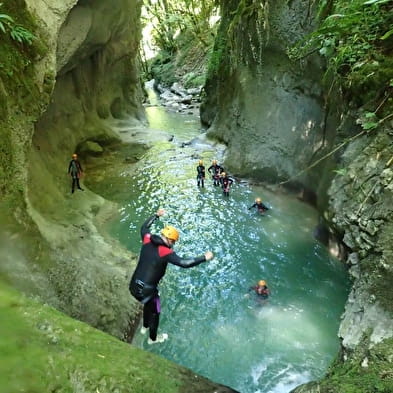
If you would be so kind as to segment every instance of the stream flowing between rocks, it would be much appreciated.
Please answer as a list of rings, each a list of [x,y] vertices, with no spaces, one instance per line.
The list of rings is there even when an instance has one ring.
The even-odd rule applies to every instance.
[[[175,248],[180,256],[195,256],[211,249],[215,255],[214,260],[186,270],[170,264],[160,286],[162,309],[159,331],[168,333],[169,339],[162,344],[148,345],[145,337],[138,332],[134,338],[133,345],[167,358],[219,383],[225,384],[243,393],[287,393],[297,385],[322,376],[339,349],[338,328],[348,291],[349,282],[343,265],[329,254],[325,248],[313,238],[313,231],[318,222],[317,211],[292,196],[273,192],[238,179],[234,184],[228,197],[223,196],[221,189],[213,186],[211,179],[207,177],[204,189],[196,186],[196,167],[202,158],[207,169],[213,159],[222,160],[223,147],[209,143],[201,132],[199,120],[196,116],[169,112],[160,105],[145,108],[151,128],[164,130],[174,135],[173,141],[155,144],[135,166],[134,176],[129,176],[127,195],[120,212],[120,219],[112,224],[111,232],[130,250],[138,254],[140,247],[140,226],[146,218],[162,206],[168,213],[153,225],[152,232],[157,232],[166,224],[180,228],[180,239]],[[262,306],[248,289],[260,279],[266,280],[271,292],[268,302]],[[258,196],[272,209],[263,216],[248,208]]]

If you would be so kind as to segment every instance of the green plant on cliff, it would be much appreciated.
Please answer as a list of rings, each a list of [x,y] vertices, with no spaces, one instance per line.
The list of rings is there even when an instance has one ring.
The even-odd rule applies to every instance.
[[[12,137],[16,134],[15,126],[18,122],[22,122],[24,118],[34,117],[34,113],[38,113],[40,109],[39,104],[43,102],[45,94],[40,92],[35,82],[35,77],[34,61],[44,54],[46,50],[43,42],[35,38],[36,24],[33,18],[27,10],[23,0],[15,0],[1,5],[0,32],[1,43],[0,49],[0,134],[2,143],[0,145],[0,195],[21,195],[22,186],[18,182],[16,166],[17,158],[17,147]]]
[[[393,391],[393,368],[389,360],[393,355],[393,340],[390,338],[370,348],[368,344],[370,331],[363,338],[361,343],[354,351],[351,355],[351,358],[344,362],[338,357],[327,372],[327,378],[320,382],[320,392],[327,393],[390,393]]]
[[[212,76],[216,76],[222,73],[234,71],[241,64],[245,64],[250,67],[255,67],[262,64],[263,60],[263,56],[262,51],[265,44],[269,39],[269,14],[268,10],[269,6],[268,1],[264,0],[242,0],[238,1],[232,1],[229,6],[227,3],[222,8],[226,10],[227,15],[222,16],[219,32],[209,59],[208,75]]]
[[[329,3],[328,12],[325,7],[319,14],[324,16],[319,28],[295,47],[289,49],[289,54],[292,58],[300,59],[316,52],[325,57],[327,61],[326,82],[332,85],[336,84],[342,87],[346,96],[356,102],[359,106],[369,102],[376,98],[381,100],[390,95],[392,91],[391,81],[393,80],[393,59],[391,55],[393,50],[393,23],[392,0],[354,0],[349,2],[342,0],[329,0],[321,3],[325,6]],[[392,101],[387,98],[384,102],[386,108]]]
[[[12,17],[7,14],[0,14],[0,29],[4,34],[8,33],[11,38],[19,43],[23,43],[32,44],[33,40],[36,38],[33,33],[26,29],[22,26],[17,24]],[[0,2],[0,8],[4,5]]]

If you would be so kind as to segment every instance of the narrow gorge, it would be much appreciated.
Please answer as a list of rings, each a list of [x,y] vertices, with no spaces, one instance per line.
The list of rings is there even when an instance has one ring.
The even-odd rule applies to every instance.
[[[129,296],[128,281],[138,258],[104,230],[108,220],[117,214],[118,204],[88,189],[71,196],[67,167],[72,153],[78,152],[86,168],[94,168],[103,154],[117,152],[119,165],[137,162],[158,135],[146,135],[145,96],[139,58],[142,0],[14,0],[1,3],[0,12],[13,18],[1,33],[0,95],[1,99],[0,196],[0,304],[2,336],[0,366],[0,391],[63,392],[235,392],[230,388],[213,382],[164,359],[129,346],[140,317],[140,306]],[[317,51],[293,58],[288,51],[316,30],[321,17],[340,12],[341,1],[267,0],[219,0],[220,20],[203,92],[200,118],[210,140],[225,144],[224,166],[234,175],[277,190],[287,190],[317,209],[325,245],[347,265],[353,283],[338,332],[342,348],[323,379],[297,387],[293,393],[387,393],[393,391],[393,321],[392,317],[393,251],[393,198],[392,35],[383,40],[382,57],[357,66],[367,68],[365,81],[346,89],[336,81],[326,84],[326,59]],[[364,8],[389,13],[391,1],[364,1]],[[26,29],[21,42],[9,34],[17,25]],[[26,30],[36,37],[29,45]],[[169,135],[161,134],[157,137],[167,141]]]

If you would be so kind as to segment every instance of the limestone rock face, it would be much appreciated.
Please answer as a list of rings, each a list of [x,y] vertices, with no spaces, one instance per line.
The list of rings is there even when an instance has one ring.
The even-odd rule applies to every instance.
[[[329,143],[325,130],[322,91],[320,83],[322,73],[320,65],[316,59],[306,61],[302,64],[292,62],[287,55],[287,48],[307,33],[311,27],[313,9],[307,9],[302,1],[288,1],[261,2],[260,9],[249,15],[235,15],[239,1],[223,2],[223,18],[216,45],[217,49],[223,47],[224,55],[216,70],[211,72],[205,87],[207,97],[201,108],[201,119],[209,128],[209,135],[227,143],[228,147],[225,165],[234,173],[268,181],[286,180],[296,174],[307,166],[313,156],[322,153]],[[315,190],[321,182],[321,177],[312,173],[295,179]],[[231,44],[229,49],[224,37],[229,35]],[[241,25],[247,25],[247,29],[243,29]]]
[[[340,356],[333,366],[329,369],[327,376],[318,383],[305,384],[295,389],[292,393],[306,393],[338,391],[341,385],[353,387],[353,391],[366,392],[374,391],[374,386],[364,386],[363,376],[367,374],[369,379],[383,380],[387,369],[392,370],[393,314],[392,294],[393,272],[393,192],[393,172],[390,167],[391,163],[393,134],[392,125],[381,128],[375,135],[363,136],[347,146],[342,157],[340,175],[335,177],[329,190],[329,205],[325,213],[327,220],[337,233],[341,234],[344,243],[348,250],[348,256],[346,260],[353,283],[338,332],[342,345]]]
[[[339,333],[345,349],[350,351],[363,342],[366,335],[368,344],[371,347],[393,336],[393,325],[391,295],[391,283],[393,279],[393,244],[391,240],[393,232],[393,196],[392,192],[393,180],[393,172],[387,165],[392,155],[392,132],[388,128],[374,137],[366,137],[349,145],[343,157],[344,170],[341,176],[336,177],[330,189],[330,207],[328,215],[334,227],[343,234],[343,241],[351,251],[347,260],[351,274],[355,281],[348,301]]]
[[[30,121],[31,138],[26,144],[23,168],[28,168],[25,201],[28,215],[34,223],[48,247],[45,266],[38,267],[47,277],[46,287],[39,291],[45,301],[57,307],[68,314],[120,338],[124,337],[139,312],[138,306],[132,299],[128,291],[128,282],[136,259],[118,244],[101,233],[100,226],[117,211],[115,206],[87,189],[82,178],[81,183],[85,191],[71,194],[71,179],[67,174],[68,164],[73,153],[77,153],[84,169],[90,157],[103,153],[108,146],[119,142],[119,138],[112,128],[116,121],[129,119],[135,124],[144,120],[137,57],[140,34],[139,20],[141,4],[140,0],[119,0],[114,3],[106,0],[25,0],[26,6],[39,27],[46,49],[44,54],[34,64],[36,82],[40,89],[50,95],[49,101],[42,105],[41,116]],[[37,258],[37,265],[45,264]]]

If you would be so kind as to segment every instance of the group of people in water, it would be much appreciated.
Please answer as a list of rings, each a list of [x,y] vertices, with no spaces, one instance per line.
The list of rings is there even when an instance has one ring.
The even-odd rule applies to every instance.
[[[177,255],[173,248],[174,244],[179,240],[179,231],[172,226],[164,226],[159,235],[150,233],[150,228],[156,220],[165,214],[165,209],[159,209],[155,214],[147,218],[141,227],[140,233],[142,245],[137,265],[130,280],[129,286],[130,294],[143,305],[143,324],[140,332],[144,334],[149,330],[148,344],[164,342],[168,337],[167,333],[158,334],[159,320],[161,309],[158,285],[165,273],[168,263],[185,268],[189,268],[211,260],[214,256],[211,251],[206,251],[203,255],[190,258],[185,258]],[[218,164],[217,160],[213,160],[212,164],[208,169],[213,181],[213,185],[222,187],[224,196],[229,196],[229,190],[234,180],[225,173],[223,167]],[[79,180],[83,173],[83,169],[76,153],[74,153],[68,167],[68,173],[72,179],[71,190],[73,194],[76,188],[82,191]],[[255,292],[256,296],[264,302],[269,296],[269,290],[265,281],[261,280],[255,285],[250,287],[249,290]],[[197,181],[198,187],[204,187],[206,172],[202,160],[200,160],[197,169]],[[257,197],[254,204],[249,209],[256,207],[259,212],[264,212],[270,209]]]
[[[158,328],[161,309],[158,287],[159,282],[165,274],[168,264],[173,264],[185,268],[189,268],[211,260],[214,256],[211,251],[207,251],[202,255],[191,258],[184,258],[176,254],[173,247],[180,237],[177,229],[171,226],[164,226],[159,235],[150,233],[150,228],[155,221],[165,214],[164,209],[159,209],[155,214],[147,218],[141,227],[140,236],[141,234],[142,245],[137,266],[130,281],[129,288],[131,295],[143,305],[143,324],[141,330],[142,335],[149,331],[148,344],[164,342],[168,337],[167,333],[158,334]],[[213,179],[213,185],[222,187],[224,196],[229,196],[229,190],[234,180],[226,174],[223,167],[218,164],[217,160],[213,160],[211,165],[207,170]],[[265,280],[259,280],[256,285],[250,287],[248,291],[253,291],[261,305],[267,301],[270,293]],[[199,160],[197,168],[197,187],[205,187],[206,170],[202,160]],[[254,204],[249,209],[256,208],[259,213],[263,214],[269,209],[260,198],[256,198]]]
[[[213,186],[221,186],[223,191],[223,196],[229,196],[229,192],[230,188],[234,181],[224,170],[224,168],[220,165],[219,165],[217,160],[213,160],[211,166],[207,170],[211,176],[213,181]],[[197,187],[204,187],[204,183],[206,175],[205,167],[200,159],[197,168]]]
[[[211,166],[207,170],[211,176],[213,181],[213,185],[222,187],[224,196],[229,196],[229,192],[230,188],[234,181],[224,170],[223,166],[219,165],[217,160],[214,159]],[[197,168],[197,186],[204,188],[205,184],[206,170],[202,160],[199,160]],[[259,213],[262,214],[269,210],[268,206],[262,202],[261,198],[257,197],[255,200],[254,204],[250,206],[248,210],[250,210],[255,207]]]

